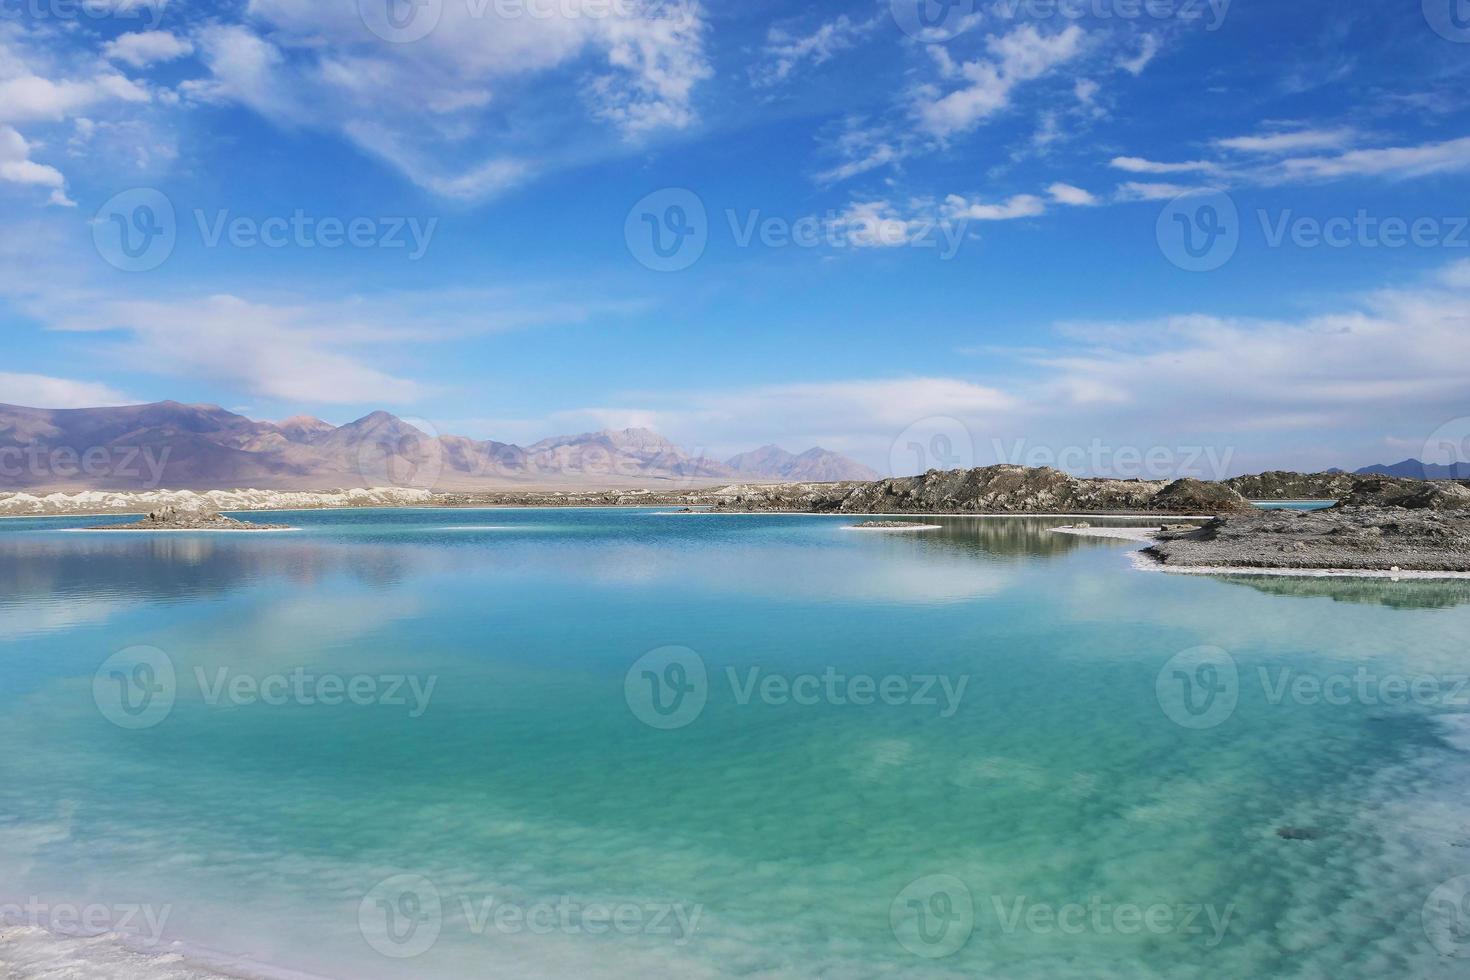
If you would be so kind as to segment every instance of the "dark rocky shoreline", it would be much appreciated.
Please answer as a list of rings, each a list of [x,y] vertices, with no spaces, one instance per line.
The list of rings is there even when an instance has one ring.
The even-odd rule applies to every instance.
[[[1263,511],[1217,518],[1200,528],[1162,530],[1146,553],[1170,568],[1220,567],[1234,568],[1458,572],[1470,572],[1470,489],[1455,483],[1419,483],[1406,486],[1404,481],[1385,479],[1364,481],[1333,508],[1309,512]]]
[[[1217,519],[1199,529],[1161,531],[1155,544],[1144,551],[1168,568],[1231,568],[1470,572],[1470,516],[1426,510],[1416,511],[1379,507],[1362,507],[1301,513],[1279,511]]]

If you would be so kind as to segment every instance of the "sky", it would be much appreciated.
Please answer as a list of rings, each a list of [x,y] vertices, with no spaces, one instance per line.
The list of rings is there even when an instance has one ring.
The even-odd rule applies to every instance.
[[[308,413],[339,424],[383,408],[433,431],[514,442],[607,427],[650,426],[692,450],[722,457],[768,443],[842,451],[886,473],[999,462],[1056,465],[1082,475],[1204,475],[1470,457],[1470,7],[1464,0],[827,0],[821,4],[742,0],[0,0],[0,403],[63,408],[166,400],[212,403],[264,420]]]

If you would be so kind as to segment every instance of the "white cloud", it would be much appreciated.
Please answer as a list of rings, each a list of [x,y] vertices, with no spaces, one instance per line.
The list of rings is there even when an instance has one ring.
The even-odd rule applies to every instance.
[[[56,81],[35,75],[23,75],[0,80],[0,122],[57,121],[103,102],[118,100],[129,102],[146,102],[149,96],[146,90],[121,75],[104,73],[87,80],[72,80]]]
[[[63,206],[74,206],[74,202],[67,197],[65,191],[65,179],[62,173],[54,167],[38,163],[30,159],[30,146],[17,130],[12,127],[0,125],[0,180],[17,184],[41,186],[50,190],[49,198],[52,203]]]
[[[1470,136],[1448,141],[1411,146],[1353,150],[1333,157],[1315,157],[1287,159],[1281,163],[1282,173],[1289,179],[1332,179],[1357,176],[1407,178],[1470,171]]]
[[[607,63],[617,71],[593,79],[592,89],[597,95],[599,115],[618,124],[630,137],[661,129],[685,129],[696,120],[692,93],[697,84],[714,75],[703,50],[705,27],[698,5],[690,2],[665,5],[659,16],[644,18],[607,18],[604,43],[607,47]]]
[[[122,405],[134,403],[134,399],[105,384],[31,374],[0,372],[0,403],[37,408],[62,409]]]
[[[988,38],[986,47],[990,58],[962,63],[954,70],[969,84],[941,95],[932,85],[919,91],[917,110],[923,128],[933,135],[942,137],[969,131],[986,119],[1008,108],[1015,89],[1023,83],[1037,79],[1078,56],[1083,50],[1084,32],[1074,24],[1054,35],[1044,35],[1033,26],[1025,25],[1003,35]]]
[[[548,419],[522,422],[516,431],[545,432],[635,424],[655,429],[685,447],[720,459],[772,440],[792,446],[822,446],[830,450],[861,456],[881,470],[888,470],[888,449],[895,439],[917,421],[940,417],[965,419],[979,428],[1016,410],[1015,399],[992,387],[954,378],[916,377],[848,380],[758,386],[738,389],[701,389],[627,394],[628,406],[602,406],[558,413]]]
[[[1056,203],[1072,206],[1090,206],[1100,203],[1094,195],[1086,190],[1066,183],[1058,182],[1051,185],[1047,192]]]
[[[1034,195],[1022,194],[1013,196],[1002,203],[989,204],[978,200],[970,201],[958,195],[949,195],[945,201],[945,216],[952,220],[1003,221],[1045,214],[1045,201]]]
[[[1110,164],[1113,168],[1132,173],[1145,174],[1166,174],[1200,172],[1208,173],[1218,169],[1216,164],[1206,161],[1191,161],[1175,163],[1156,162],[1143,158],[1126,156],[1112,158]]]
[[[769,29],[763,53],[765,62],[751,70],[752,84],[763,86],[775,85],[788,79],[804,62],[816,66],[823,64],[840,52],[851,48],[880,22],[877,18],[859,22],[843,14],[833,20],[822,24],[809,34],[795,34],[782,26],[774,26]]]
[[[104,111],[113,107],[148,103],[152,98],[149,90],[106,66],[99,71],[91,54],[73,66],[75,77],[63,77],[66,71],[51,62],[32,34],[15,29],[0,31],[0,181],[50,188],[49,202],[63,206],[73,206],[66,192],[66,178],[56,166],[32,158],[41,145],[24,137],[18,127],[55,123],[78,117],[83,112]]]
[[[123,62],[137,68],[143,68],[155,63],[173,60],[189,54],[194,50],[191,42],[166,31],[155,30],[125,34],[107,43],[103,50],[104,56],[111,60]]]
[[[1341,147],[1360,137],[1352,129],[1310,129],[1215,140],[1216,147],[1261,158],[1247,163],[1197,160],[1168,163],[1131,156],[1119,156],[1110,161],[1113,168],[1136,174],[1164,175],[1193,173],[1208,176],[1220,182],[1247,184],[1270,184],[1320,182],[1356,177],[1395,179],[1407,179],[1441,174],[1470,172],[1470,137],[1408,146],[1350,149],[1336,154],[1299,157],[1284,156],[1299,149]],[[1133,184],[1125,187],[1145,188],[1151,185]]]
[[[323,321],[320,309],[263,304],[223,294],[186,302],[151,300],[115,300],[62,326],[123,331],[126,335],[115,356],[135,370],[226,385],[251,394],[295,402],[404,404],[415,400],[425,391],[421,385],[369,365],[350,350],[351,338],[341,330],[349,321]]]
[[[1139,76],[1154,58],[1160,49],[1160,42],[1154,34],[1143,34],[1140,51],[1133,58],[1125,58],[1118,61],[1118,67],[1132,75]]]
[[[934,226],[933,221],[925,218],[904,216],[889,201],[879,200],[852,204],[829,223],[831,233],[854,246],[862,249],[906,246],[931,232]]]
[[[605,420],[635,419],[689,445],[709,446],[715,455],[771,440],[796,445],[820,444],[885,470],[893,442],[916,422],[951,419],[974,435],[976,462],[984,462],[993,446],[1023,440],[1031,448],[1086,446],[1098,441],[1114,446],[1214,447],[1225,458],[1233,455],[1235,472],[1271,467],[1351,466],[1374,462],[1384,433],[1396,434],[1409,446],[1421,445],[1444,422],[1465,414],[1464,392],[1470,389],[1470,260],[1416,287],[1374,292],[1294,320],[1257,320],[1188,314],[1138,322],[1058,325],[1071,346],[1011,352],[999,385],[958,377],[891,378],[626,395],[626,406],[586,410]]]
[[[1048,373],[1039,390],[1058,396],[1055,413],[1102,403],[1114,405],[1112,416],[1098,419],[1102,425],[1134,425],[1155,415],[1155,425],[1206,431],[1243,433],[1259,429],[1270,419],[1281,430],[1327,427],[1380,433],[1389,420],[1414,418],[1426,437],[1441,422],[1463,412],[1463,392],[1470,389],[1470,331],[1465,330],[1467,291],[1451,274],[1429,284],[1402,290],[1382,290],[1342,304],[1341,308],[1296,320],[1248,320],[1198,315],[1179,316],[1144,323],[1088,325],[1075,333],[1085,340],[1091,331],[1100,339],[1089,349],[1034,358]]]
[[[211,75],[183,88],[194,99],[237,102],[279,123],[336,131],[434,193],[465,199],[487,197],[535,173],[619,151],[620,141],[689,128],[697,121],[696,88],[713,74],[705,54],[706,27],[701,6],[693,0],[638,0],[596,7],[607,15],[597,16],[573,5],[552,16],[531,16],[529,4],[512,17],[510,5],[449,3],[421,9],[440,11],[436,28],[416,42],[389,44],[367,32],[353,4],[326,4],[313,0],[254,0],[247,24],[215,25],[199,32],[200,57]],[[611,132],[592,124],[595,119],[610,123]]]
[[[1250,153],[1275,154],[1314,149],[1326,149],[1342,147],[1353,141],[1357,135],[1355,130],[1347,128],[1331,129],[1304,129],[1219,139],[1214,144],[1228,150]]]

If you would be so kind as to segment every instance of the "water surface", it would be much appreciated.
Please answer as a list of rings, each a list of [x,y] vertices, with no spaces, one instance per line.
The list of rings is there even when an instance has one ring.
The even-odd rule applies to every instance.
[[[173,948],[338,977],[1221,977],[1466,976],[1470,943],[1440,885],[1470,871],[1463,640],[1470,632],[1468,583],[1381,583],[1175,576],[1132,570],[1123,542],[1050,534],[1048,519],[938,519],[944,530],[902,535],[849,531],[852,519],[787,516],[669,516],[647,511],[324,511],[289,515],[299,532],[257,535],[115,535],[60,531],[96,520],[0,521],[0,870],[0,901],[168,909],[160,944],[138,959],[110,944],[60,945],[38,931],[12,933],[0,956],[36,965],[111,956],[108,975],[183,976]],[[234,696],[222,684],[321,683],[327,677],[373,685],[362,704]],[[1368,677],[1370,693],[1336,703],[1281,691],[1285,682]],[[175,675],[166,700],[121,700],[166,662]],[[1394,678],[1429,680],[1418,698],[1392,698]]]

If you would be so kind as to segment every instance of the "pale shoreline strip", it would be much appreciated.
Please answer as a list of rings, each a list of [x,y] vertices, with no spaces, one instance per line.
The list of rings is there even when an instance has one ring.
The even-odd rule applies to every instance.
[[[1256,566],[1169,566],[1146,554],[1140,549],[1128,553],[1133,566],[1143,571],[1185,575],[1290,577],[1295,578],[1361,578],[1393,581],[1470,579],[1470,572],[1413,570],[1276,568]],[[1062,527],[1050,529],[1055,532],[1079,536],[1109,538],[1151,544],[1161,528],[1111,528],[1099,527],[1079,528]]]

